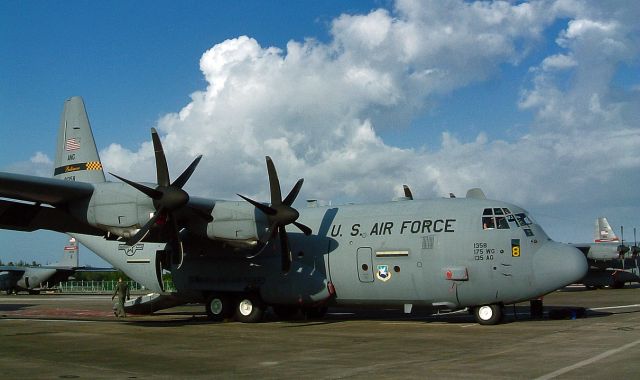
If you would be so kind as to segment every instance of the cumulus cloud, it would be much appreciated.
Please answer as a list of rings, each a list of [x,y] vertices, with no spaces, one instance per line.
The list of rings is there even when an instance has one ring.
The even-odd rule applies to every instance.
[[[191,94],[191,101],[180,110],[162,117],[158,122],[174,179],[198,153],[205,156],[188,186],[197,195],[236,199],[235,192],[269,199],[264,155],[274,158],[285,193],[300,176],[306,180],[301,197],[349,201],[387,200],[394,196],[402,183],[409,183],[420,198],[453,193],[463,194],[470,187],[482,186],[491,197],[529,204],[552,204],[570,199],[578,191],[596,201],[607,180],[621,172],[637,172],[640,165],[636,152],[640,146],[637,83],[628,90],[613,90],[613,78],[620,64],[637,65],[638,45],[637,6],[630,11],[609,8],[609,4],[563,1],[540,1],[528,3],[399,0],[392,9],[376,9],[367,14],[338,16],[331,24],[331,40],[325,44],[311,38],[304,41],[290,41],[284,49],[262,46],[259,41],[246,35],[220,42],[203,54],[199,65],[208,86]],[[501,77],[501,65],[520,65],[530,52],[544,44],[548,27],[555,23],[564,23],[560,34],[551,37],[556,45],[554,52],[535,63],[514,106],[535,114],[535,120],[522,137],[513,141],[489,139],[485,133],[463,140],[446,131],[436,130],[430,135],[441,137],[440,147],[430,150],[418,141],[412,149],[395,147],[382,141],[380,130],[400,132],[427,109],[436,105],[438,97],[478,82]],[[135,152],[114,144],[100,153],[105,165],[130,178],[153,180],[153,154],[148,142]]]
[[[3,169],[9,172],[17,173],[21,173],[38,176],[47,177],[51,176],[53,172],[53,161],[45,154],[41,152],[37,152],[27,161],[22,161],[14,163]]]

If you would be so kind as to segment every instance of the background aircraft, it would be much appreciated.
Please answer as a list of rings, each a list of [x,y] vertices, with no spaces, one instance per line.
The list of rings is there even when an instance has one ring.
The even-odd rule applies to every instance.
[[[32,294],[39,293],[40,290],[53,287],[60,282],[65,281],[77,271],[113,271],[113,268],[95,268],[79,267],[78,249],[78,245],[75,238],[71,238],[68,245],[64,247],[64,250],[60,261],[50,265],[33,267],[25,266],[0,266],[0,290],[6,291],[7,294],[16,293],[20,291],[26,291]]]
[[[639,248],[638,248],[634,228],[634,245],[630,245],[616,235],[605,217],[600,217],[595,220],[594,243],[574,244],[574,246],[583,252],[588,260],[589,270],[587,274],[580,282],[591,288],[610,286],[614,288],[621,288],[628,282],[640,282],[640,270],[638,256]]]
[[[182,190],[202,157],[198,157],[172,182],[159,135],[151,129],[156,161],[157,184],[143,184],[114,175],[123,182],[106,182],[82,99],[75,97],[66,101],[59,131],[53,179],[0,172],[0,196],[11,199],[0,200],[0,228],[31,231],[41,228],[69,233],[104,259],[150,289],[162,292],[161,271],[170,269],[180,300],[204,301],[207,313],[215,320],[233,315],[242,322],[260,322],[266,307],[270,306],[284,319],[301,309],[311,316],[322,316],[328,304],[351,306],[397,306],[409,313],[414,306],[433,310],[470,308],[480,324],[494,324],[501,320],[503,306],[541,296],[582,278],[588,269],[584,257],[575,247],[552,241],[526,211],[515,205],[487,199],[479,188],[470,190],[466,197],[296,209],[292,207],[304,181],[300,179],[283,199],[274,162],[267,156],[266,163],[271,199],[266,205],[239,194],[244,201],[224,201],[193,197]]]

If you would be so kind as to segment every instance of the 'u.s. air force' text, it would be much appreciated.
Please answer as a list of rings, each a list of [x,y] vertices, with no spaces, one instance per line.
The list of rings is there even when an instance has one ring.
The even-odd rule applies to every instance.
[[[344,233],[348,233],[351,236],[370,236],[400,234],[418,234],[448,232],[455,232],[455,225],[456,219],[426,219],[422,220],[407,220],[400,222],[394,222],[390,221],[374,223],[371,227],[364,226],[360,223],[351,224],[350,228],[346,227]],[[331,228],[331,237],[338,237],[343,235],[342,224],[334,224]]]

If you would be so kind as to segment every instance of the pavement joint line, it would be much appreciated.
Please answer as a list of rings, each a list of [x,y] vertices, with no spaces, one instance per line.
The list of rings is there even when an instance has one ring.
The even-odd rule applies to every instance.
[[[633,342],[627,344],[618,348],[609,350],[602,353],[593,357],[555,371],[537,378],[534,380],[545,380],[552,379],[559,376],[578,368],[591,364],[606,358],[619,352],[627,350],[639,344],[640,344],[640,339]]]
[[[640,307],[640,304],[632,304],[630,305],[626,305],[614,306],[606,307],[590,308],[590,310],[599,310],[616,309],[625,308]]]

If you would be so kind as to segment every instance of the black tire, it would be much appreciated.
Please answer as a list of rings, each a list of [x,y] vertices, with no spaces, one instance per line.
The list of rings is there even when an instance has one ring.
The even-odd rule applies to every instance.
[[[474,316],[477,322],[482,325],[493,325],[497,324],[502,320],[503,316],[503,309],[502,305],[496,304],[489,305],[484,305],[478,306],[474,308]]]
[[[259,296],[254,294],[246,294],[239,297],[238,298],[235,304],[235,317],[237,321],[244,323],[256,323],[261,322],[264,315],[265,306]]]
[[[327,312],[328,308],[325,306],[319,306],[317,307],[312,307],[304,308],[303,311],[304,314],[307,319],[323,319],[325,316]]]
[[[272,308],[278,319],[286,321],[291,320],[295,317],[299,310],[299,307],[295,305],[273,305]]]
[[[211,294],[207,299],[205,303],[205,308],[207,315],[210,320],[217,321],[221,321],[232,316],[233,312],[233,303],[231,299],[228,295],[218,294]]]
[[[612,286],[610,286],[614,289],[621,289],[625,287],[625,282],[621,281],[613,281]]]

